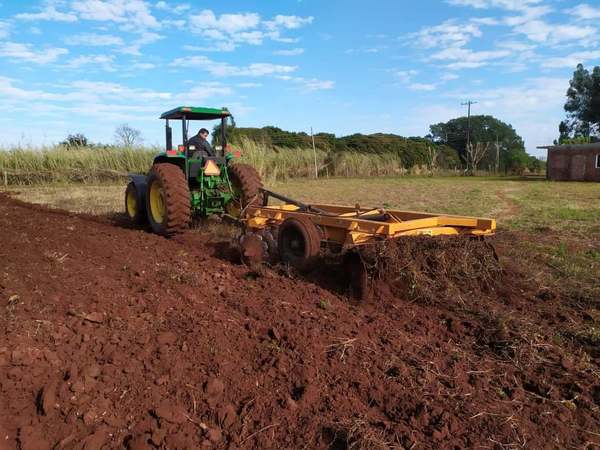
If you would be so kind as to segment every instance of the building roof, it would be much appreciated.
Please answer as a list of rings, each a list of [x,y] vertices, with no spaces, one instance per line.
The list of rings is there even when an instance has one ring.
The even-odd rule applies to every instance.
[[[595,143],[583,144],[567,144],[561,145],[543,146],[537,147],[538,149],[559,150],[600,150],[600,142]]]
[[[191,120],[213,120],[231,116],[231,113],[225,108],[192,107],[188,106],[182,106],[166,112],[161,115],[160,119],[171,119],[175,120],[184,118]]]

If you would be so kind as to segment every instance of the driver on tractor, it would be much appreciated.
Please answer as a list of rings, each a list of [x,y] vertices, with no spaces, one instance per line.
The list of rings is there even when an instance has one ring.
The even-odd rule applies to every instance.
[[[211,157],[215,156],[215,152],[210,144],[207,140],[209,132],[206,128],[201,128],[197,134],[188,140],[188,156],[194,159],[200,159],[204,157]]]

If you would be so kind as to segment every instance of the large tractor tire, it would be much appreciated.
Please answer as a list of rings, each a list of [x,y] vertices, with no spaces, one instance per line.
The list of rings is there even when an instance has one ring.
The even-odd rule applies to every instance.
[[[140,192],[134,182],[130,182],[127,186],[125,193],[125,210],[127,215],[131,222],[137,226],[143,226],[147,224],[147,220],[146,205],[144,199],[143,192]]]
[[[168,163],[160,163],[153,166],[147,178],[147,186],[146,205],[148,221],[156,234],[170,237],[188,228],[191,218],[190,191],[184,173],[178,166]]]
[[[319,231],[312,221],[306,217],[290,217],[283,222],[279,227],[278,234],[278,245],[279,255],[282,262],[287,263],[301,272],[309,272],[315,267],[320,253],[321,235]]]
[[[228,176],[233,189],[234,198],[225,205],[226,211],[232,217],[239,218],[246,207],[250,205],[259,207],[262,203],[262,196],[260,190],[263,185],[259,174],[252,166],[245,164],[236,164],[228,167]]]

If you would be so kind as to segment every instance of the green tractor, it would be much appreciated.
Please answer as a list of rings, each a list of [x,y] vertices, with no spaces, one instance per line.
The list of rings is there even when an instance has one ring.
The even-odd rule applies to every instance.
[[[239,218],[245,207],[251,204],[260,204],[262,183],[259,175],[253,167],[246,164],[233,163],[241,154],[228,146],[226,131],[227,121],[231,114],[226,108],[219,109],[200,107],[179,107],[160,115],[166,122],[166,150],[155,157],[152,167],[147,175],[130,174],[130,180],[125,193],[125,206],[127,215],[136,225],[145,226],[149,224],[154,233],[165,236],[175,235],[188,227],[193,216],[206,217],[215,214]],[[212,155],[197,148],[188,141],[189,121],[220,120],[220,144]],[[181,120],[183,144],[173,148],[171,121]]]

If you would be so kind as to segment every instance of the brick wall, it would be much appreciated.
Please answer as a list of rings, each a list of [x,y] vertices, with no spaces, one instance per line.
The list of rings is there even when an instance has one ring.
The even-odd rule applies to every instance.
[[[562,181],[596,181],[600,182],[600,168],[597,167],[598,160],[600,153],[600,145],[594,146],[585,145],[586,148],[577,149],[577,146],[553,147],[548,149],[547,172],[547,178],[551,180]]]

